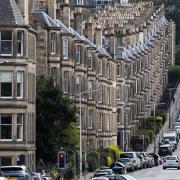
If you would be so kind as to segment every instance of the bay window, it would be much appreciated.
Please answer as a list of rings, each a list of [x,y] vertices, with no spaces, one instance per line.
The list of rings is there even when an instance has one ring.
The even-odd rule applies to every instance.
[[[51,54],[56,54],[56,40],[57,38],[56,33],[51,33],[50,48],[51,46],[50,52],[51,50]]]
[[[80,59],[81,61],[81,53],[80,55],[81,50],[81,46],[79,45],[77,45],[76,48],[76,52],[75,59],[77,64],[80,64],[81,63]]]

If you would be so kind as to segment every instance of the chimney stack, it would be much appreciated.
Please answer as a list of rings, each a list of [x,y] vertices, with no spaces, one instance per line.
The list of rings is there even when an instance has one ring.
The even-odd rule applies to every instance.
[[[48,0],[48,14],[52,19],[56,19],[56,8],[57,10],[56,4],[56,0]]]
[[[75,16],[74,20],[75,18],[74,24],[75,30],[81,35],[83,35],[83,19],[82,8],[80,7],[78,7],[75,9],[74,18]]]
[[[98,26],[95,28],[95,39],[97,47],[102,47],[102,30],[100,25],[96,25]]]
[[[24,18],[25,22],[25,23],[29,24],[29,20],[28,5],[28,0],[16,0],[16,2]]]

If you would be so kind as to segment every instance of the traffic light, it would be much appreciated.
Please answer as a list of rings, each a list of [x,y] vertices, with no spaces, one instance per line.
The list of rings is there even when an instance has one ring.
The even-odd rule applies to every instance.
[[[66,153],[67,152],[62,151],[58,152],[58,168],[61,169],[65,169],[66,167],[66,162],[67,158]]]

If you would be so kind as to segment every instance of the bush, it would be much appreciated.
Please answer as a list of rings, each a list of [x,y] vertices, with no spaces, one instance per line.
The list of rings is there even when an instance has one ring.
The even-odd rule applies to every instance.
[[[113,157],[109,155],[107,156],[106,157],[106,164],[105,165],[109,167],[111,166],[113,162],[112,158]]]
[[[89,171],[92,172],[99,168],[100,164],[100,156],[99,152],[95,151],[91,151],[91,152],[87,154],[87,160],[86,160],[88,164]]]

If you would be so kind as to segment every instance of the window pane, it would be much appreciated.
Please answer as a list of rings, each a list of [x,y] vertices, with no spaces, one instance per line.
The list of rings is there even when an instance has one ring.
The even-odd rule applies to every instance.
[[[17,54],[19,55],[23,55],[23,39],[24,33],[21,31],[20,30],[17,34]]]
[[[1,166],[7,166],[12,165],[12,158],[10,157],[2,157],[0,158],[1,160]]]
[[[0,49],[1,52],[0,53],[3,54],[12,54],[12,32],[10,31],[1,31],[1,51]]]
[[[1,96],[4,97],[12,97],[12,83],[1,83]]]
[[[19,140],[23,140],[23,116],[24,118],[23,114],[17,114],[17,139]]]
[[[12,40],[12,32],[10,31],[1,31],[1,40]]]
[[[23,97],[23,72],[17,72],[17,97]]]
[[[9,115],[1,115],[1,139],[12,139],[12,116],[11,114]]]

